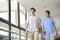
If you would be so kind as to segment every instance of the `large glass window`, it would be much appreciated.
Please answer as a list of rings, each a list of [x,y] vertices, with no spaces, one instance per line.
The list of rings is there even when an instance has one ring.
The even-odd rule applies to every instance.
[[[19,29],[12,26],[11,27],[11,40],[19,40]]]
[[[6,24],[0,21],[0,40],[8,40],[9,38],[8,39],[9,34],[8,30],[9,32],[9,26]],[[5,30],[5,31],[4,32],[4,30]]]
[[[30,14],[27,10],[27,19],[30,15]]]
[[[0,21],[0,29],[9,30],[9,26],[6,24]]]
[[[8,12],[3,12],[1,13],[0,11],[0,17],[4,19],[8,20]]]
[[[13,32],[19,34],[19,29],[12,26],[11,27],[11,32]]]
[[[11,0],[11,23],[13,23],[13,24],[18,26],[18,10],[17,7],[18,9],[17,2],[16,0],[15,0]]]
[[[25,31],[21,30],[21,40],[26,40],[26,35]]]
[[[0,35],[4,36],[8,36],[8,32],[7,32],[0,30]]]
[[[11,0],[11,23],[15,25],[18,27],[18,9],[17,8],[19,7],[17,6],[17,1],[16,0]],[[9,5],[8,5],[9,3],[8,3],[8,0],[0,0],[0,18],[2,18],[9,21],[9,13],[8,13],[8,10],[9,10]],[[8,24],[6,24],[0,21],[0,40],[8,40],[9,39],[9,32],[10,32],[9,27],[10,24],[8,25]],[[21,29],[11,26],[11,40],[19,40],[19,30],[22,32],[20,34],[21,34],[21,40],[26,40],[26,34],[25,34],[25,31],[21,30]],[[25,8],[20,4],[20,26],[25,29],[26,27],[25,27]],[[29,15],[27,14],[26,18]],[[28,12],[27,12],[28,13]],[[8,23],[9,23],[9,22]]]
[[[20,3],[20,26],[25,29],[26,29],[25,22],[26,18],[28,18],[29,14],[28,13]],[[22,40],[26,40],[26,35],[25,31],[21,30],[21,38]],[[28,37],[27,39],[29,40]]]
[[[13,10],[11,13],[11,23],[16,24],[15,21],[15,12]]]
[[[22,34],[21,39],[22,40],[26,40],[26,36],[23,36]]]
[[[31,40],[29,37],[28,40]]]
[[[20,3],[20,12],[24,12],[22,13],[25,14],[25,9]]]
[[[21,11],[20,13],[20,23],[21,27],[25,28],[25,16]]]
[[[6,0],[0,0],[0,17],[6,20],[8,20],[8,1]]]

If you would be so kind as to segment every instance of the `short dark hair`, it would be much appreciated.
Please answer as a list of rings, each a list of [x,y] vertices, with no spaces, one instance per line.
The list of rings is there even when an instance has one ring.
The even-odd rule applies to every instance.
[[[48,10],[44,11],[47,12],[50,16],[50,11]]]
[[[32,10],[36,11],[36,9],[32,7],[30,10],[34,9]]]

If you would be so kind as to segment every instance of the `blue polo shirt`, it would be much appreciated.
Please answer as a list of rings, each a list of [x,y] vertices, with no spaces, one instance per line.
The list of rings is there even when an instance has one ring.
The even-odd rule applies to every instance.
[[[44,30],[45,34],[49,34],[54,33],[55,29],[54,31],[54,26],[55,22],[53,18],[51,16],[50,18],[46,19],[48,18],[44,18],[42,19],[42,23],[44,26]]]

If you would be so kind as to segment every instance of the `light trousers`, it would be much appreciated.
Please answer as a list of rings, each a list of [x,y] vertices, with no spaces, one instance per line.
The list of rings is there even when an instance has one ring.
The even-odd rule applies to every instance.
[[[54,34],[50,34],[46,35],[46,40],[56,40],[54,38]]]
[[[33,40],[42,40],[41,35],[40,33],[36,32],[30,32],[29,35],[30,35],[30,39]]]

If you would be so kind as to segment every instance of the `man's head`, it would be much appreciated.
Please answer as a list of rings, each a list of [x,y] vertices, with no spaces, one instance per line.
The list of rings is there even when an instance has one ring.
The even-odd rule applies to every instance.
[[[48,10],[45,11],[45,16],[48,17],[50,17],[50,11]]]
[[[31,10],[31,15],[35,15],[36,9],[32,7],[30,10]]]

